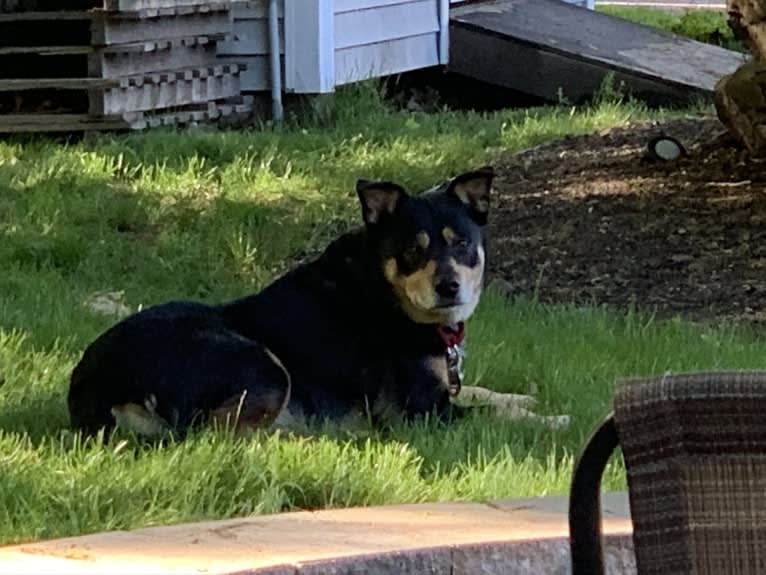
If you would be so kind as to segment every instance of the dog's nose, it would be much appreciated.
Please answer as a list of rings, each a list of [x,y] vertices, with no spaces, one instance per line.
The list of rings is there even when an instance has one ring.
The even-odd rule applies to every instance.
[[[460,284],[455,278],[448,278],[438,282],[435,289],[438,295],[446,299],[454,299],[458,295],[460,288]]]

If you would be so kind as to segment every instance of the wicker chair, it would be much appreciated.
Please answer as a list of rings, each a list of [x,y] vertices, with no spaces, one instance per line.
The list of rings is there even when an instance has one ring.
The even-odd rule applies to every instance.
[[[637,568],[639,575],[766,575],[766,372],[710,372],[674,375],[623,381],[618,386],[614,403],[614,412],[595,432],[585,447],[576,465],[571,488],[569,515],[573,575],[601,575],[604,571],[601,545],[599,495],[601,478],[610,455],[620,446],[626,464]]]

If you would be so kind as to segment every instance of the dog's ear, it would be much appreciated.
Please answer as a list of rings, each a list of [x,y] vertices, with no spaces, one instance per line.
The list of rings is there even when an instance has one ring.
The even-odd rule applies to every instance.
[[[456,176],[449,184],[446,193],[454,196],[466,206],[472,218],[480,225],[484,226],[487,222],[494,171],[492,167],[487,166]]]
[[[378,223],[388,215],[393,214],[402,201],[407,197],[405,190],[399,185],[389,182],[358,180],[356,185],[356,189],[362,208],[362,214],[364,221],[367,225],[373,225]]]

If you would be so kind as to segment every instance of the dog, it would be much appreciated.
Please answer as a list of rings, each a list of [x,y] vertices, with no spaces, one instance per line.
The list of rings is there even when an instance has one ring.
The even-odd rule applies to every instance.
[[[429,414],[444,420],[460,416],[467,410],[452,401],[460,391],[464,324],[478,306],[483,287],[486,263],[486,230],[494,171],[488,167],[464,173],[422,194],[409,195],[402,186],[391,182],[360,180],[356,186],[364,225],[339,237],[315,258],[292,269],[258,293],[217,306],[180,300],[150,307],[120,321],[91,343],[72,372],[67,400],[72,427],[89,435],[117,426],[151,438],[173,433],[182,436],[194,426],[220,422],[242,432],[298,419],[315,418],[340,421],[347,416],[361,413],[377,426]],[[526,396],[508,396],[497,404],[508,408],[510,397],[517,417],[525,416]]]

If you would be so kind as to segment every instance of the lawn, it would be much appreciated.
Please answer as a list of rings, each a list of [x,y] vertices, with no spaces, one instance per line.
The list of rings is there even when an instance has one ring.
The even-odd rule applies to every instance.
[[[656,8],[636,6],[603,5],[596,7],[598,11],[686,37],[732,50],[744,51],[740,41],[736,39],[727,22],[728,16],[725,11],[695,8],[696,9],[670,11]]]
[[[758,367],[766,347],[758,334],[743,327],[694,325],[678,319],[663,322],[634,311],[619,313],[596,307],[543,306],[530,297],[507,302],[499,293],[488,293],[469,327],[467,382],[514,393],[537,389],[541,412],[572,414],[572,428],[555,432],[527,423],[475,418],[447,427],[423,421],[384,433],[325,429],[308,439],[267,432],[242,441],[221,432],[204,431],[182,443],[152,446],[114,440],[107,444],[82,440],[68,432],[65,396],[69,373],[87,343],[115,320],[92,314],[81,302],[95,291],[124,291],[124,302],[133,309],[178,297],[217,302],[256,290],[297,259],[313,252],[359,219],[353,184],[358,177],[395,179],[416,190],[455,173],[564,135],[597,130],[663,114],[605,97],[586,108],[557,107],[478,114],[466,112],[407,113],[389,109],[371,87],[344,90],[286,126],[241,132],[153,132],[66,145],[41,138],[0,142],[0,524],[0,543],[291,509],[441,500],[475,500],[566,492],[574,455],[590,430],[609,409],[612,382],[618,375],[655,373],[671,369]],[[617,463],[608,470],[606,488],[622,487],[623,472]]]

